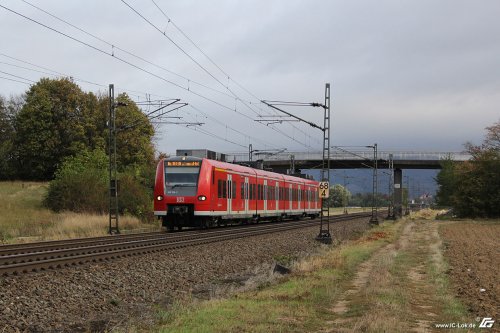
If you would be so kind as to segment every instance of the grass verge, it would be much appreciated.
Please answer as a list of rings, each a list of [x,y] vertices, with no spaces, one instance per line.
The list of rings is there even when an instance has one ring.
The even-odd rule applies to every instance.
[[[401,223],[388,223],[367,232],[358,240],[348,242],[335,248],[326,248],[319,254],[297,263],[292,274],[281,283],[260,290],[239,294],[224,300],[213,300],[202,302],[185,302],[174,305],[168,311],[159,309],[158,314],[161,326],[156,330],[161,332],[301,332],[318,330],[332,315],[329,309],[338,299],[355,273],[357,266],[368,258],[380,247],[395,240],[401,230]]]
[[[48,183],[42,182],[19,182],[0,182],[0,243],[9,243],[33,241],[99,236],[106,235],[108,230],[108,215],[78,214],[70,212],[55,213],[42,206],[43,198],[47,191]],[[149,229],[156,228],[156,225],[142,223],[139,219],[129,216],[120,216],[120,229]]]

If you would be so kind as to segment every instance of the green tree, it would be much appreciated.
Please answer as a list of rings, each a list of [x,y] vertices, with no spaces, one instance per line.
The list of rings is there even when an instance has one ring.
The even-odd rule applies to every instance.
[[[351,199],[351,194],[348,189],[343,186],[339,184],[336,184],[330,188],[330,190],[328,202],[329,207],[342,207],[347,206],[347,202],[348,204],[350,197]]]
[[[96,146],[94,142],[95,138],[87,131],[88,123],[87,114],[91,113],[96,104],[96,99],[94,95],[85,93],[73,82],[69,79],[64,78],[55,80],[44,78],[31,87],[26,94],[26,102],[17,115],[15,125],[17,132],[15,143],[18,159],[20,176],[25,179],[47,180],[52,178],[58,166],[66,156],[74,156],[79,151]]]
[[[117,161],[119,169],[123,170],[128,167],[133,166],[137,167],[142,166],[150,166],[154,161],[154,147],[152,142],[154,135],[154,129],[147,117],[128,96],[127,94],[120,94],[117,99],[117,103],[122,104],[127,104],[116,108],[117,145]]]
[[[44,78],[30,88],[26,94],[25,102],[15,118],[16,137],[14,143],[15,151],[18,167],[19,177],[25,179],[48,180],[53,178],[56,170],[64,158],[75,155],[82,150],[108,149],[108,130],[107,125],[109,114],[109,97],[103,94],[97,96],[92,93],[85,93],[71,80],[66,78],[58,79],[48,79]],[[150,122],[133,101],[126,94],[122,94],[117,97],[117,102],[127,104],[116,109],[118,169],[123,170],[131,168],[149,168],[154,160],[154,147],[152,142],[154,134],[154,130]]]
[[[437,180],[440,187],[438,193],[438,204],[445,202],[451,205],[457,214],[464,217],[487,217],[491,218],[500,217],[500,121],[492,126],[486,128],[487,132],[485,139],[481,146],[476,146],[470,143],[465,144],[467,150],[472,156],[470,160],[459,164],[450,164],[438,174]]]
[[[11,110],[8,103],[6,101],[1,95],[0,98],[0,180],[10,179],[15,177],[14,156],[14,141],[15,132]]]
[[[456,180],[455,182],[456,174],[456,166],[451,156],[449,156],[440,162],[441,168],[435,179],[438,185],[438,189],[436,195],[436,201],[438,205],[443,206],[452,206],[452,197],[455,192],[456,188]]]

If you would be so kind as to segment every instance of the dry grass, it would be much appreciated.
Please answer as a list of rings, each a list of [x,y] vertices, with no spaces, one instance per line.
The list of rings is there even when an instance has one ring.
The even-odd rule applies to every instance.
[[[58,214],[57,213],[56,222],[42,232],[45,239],[60,239],[86,237],[93,237],[106,235],[108,231],[109,221],[108,215],[100,215],[80,214],[69,212],[66,212]],[[151,229],[155,227],[152,225],[143,225],[140,220],[131,216],[120,216],[119,221],[120,229],[141,229],[139,228]]]
[[[109,224],[107,215],[79,214],[69,212],[55,213],[43,207],[42,201],[47,190],[48,184],[44,182],[0,182],[0,243],[9,243],[72,238],[88,237],[105,235]],[[135,217],[125,216],[120,216],[120,229],[156,229],[156,225],[143,223]]]
[[[446,212],[446,210],[438,210],[430,209],[426,208],[428,209],[423,209],[415,212],[411,212],[410,217],[411,219],[426,220],[433,220],[435,219],[437,215],[442,214]]]
[[[362,212],[371,211],[371,207],[347,207],[347,211],[349,214],[354,213]],[[337,207],[333,208],[329,208],[329,211],[330,215],[337,215],[344,214],[344,208],[340,207]]]
[[[295,264],[292,274],[281,283],[256,291],[246,292],[225,300],[211,300],[206,302],[174,306],[167,311],[159,310],[162,326],[154,331],[167,332],[303,332],[322,331],[323,323],[331,319],[332,315],[328,310],[338,299],[349,280],[353,277],[357,266],[368,258],[379,248],[396,238],[401,226],[398,222],[383,225],[368,231],[359,241],[349,241],[339,247],[324,247],[321,252]]]

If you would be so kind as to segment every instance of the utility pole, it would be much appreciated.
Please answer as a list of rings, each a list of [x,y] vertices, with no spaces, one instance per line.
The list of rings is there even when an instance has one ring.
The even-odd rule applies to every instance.
[[[324,116],[323,137],[323,153],[322,166],[321,177],[322,181],[330,182],[330,84],[326,82],[325,91]],[[330,225],[329,220],[330,213],[328,205],[328,200],[321,199],[321,204],[320,231],[316,239],[321,242],[326,243],[331,243]],[[324,221],[325,217],[327,222],[327,227],[328,228],[324,229]]]
[[[378,161],[377,143],[376,143],[372,146],[366,146],[369,148],[373,148],[374,153],[373,158],[373,174],[372,197],[372,208],[371,217],[369,223],[373,225],[377,225],[379,224],[378,217],[378,205],[376,197],[376,195],[378,191],[378,174],[377,159]]]
[[[325,100],[324,104],[318,103],[287,102],[283,101],[261,101],[266,105],[287,115],[290,119],[266,119],[265,122],[272,123],[281,123],[284,121],[301,121],[315,128],[320,129],[323,133],[323,140],[321,182],[330,182],[330,84],[326,82],[325,89]],[[275,105],[297,106],[304,107],[304,106],[321,107],[324,109],[324,120],[323,127],[294,115],[293,114],[279,108]],[[330,232],[329,217],[329,210],[327,201],[322,198],[321,202],[320,231],[316,239],[317,240],[324,243],[331,243],[332,241]],[[326,218],[326,228],[325,230],[324,223]],[[255,120],[259,122],[264,120]],[[327,186],[329,192],[329,183]]]
[[[108,123],[109,133],[108,151],[109,161],[109,177],[110,181],[109,186],[109,234],[119,234],[119,223],[118,200],[117,168],[116,133],[116,125],[115,121],[116,117],[115,115],[116,107],[114,97],[114,84],[109,84],[109,119]]]
[[[409,176],[404,176],[404,177],[406,181],[406,190],[405,211],[405,215],[409,215],[410,214],[409,203],[410,187],[409,180]]]
[[[109,167],[109,234],[119,234],[119,204],[118,195],[119,185],[117,177],[117,132],[131,129],[141,124],[145,120],[141,119],[127,125],[123,124],[120,128],[116,128],[116,108],[123,106],[127,106],[127,104],[122,102],[116,102],[114,94],[114,84],[109,84],[109,115],[108,126],[109,132],[108,145]],[[155,119],[160,121],[151,122],[151,124],[180,124],[188,126],[200,126],[204,123],[180,122],[166,122],[162,120],[167,118],[182,119],[182,117],[175,117],[165,116],[169,113],[179,109],[188,105],[187,103],[180,102],[180,99],[175,99],[152,101],[148,99],[146,102],[135,102],[137,106],[143,105],[148,107],[155,106],[159,107],[154,110],[145,114],[149,122]],[[168,110],[166,109],[172,107]]]
[[[393,154],[389,154],[389,162],[388,160],[389,166],[389,190],[388,194],[389,198],[389,205],[387,219],[395,220],[394,203],[394,167]]]
[[[290,174],[293,175],[295,174],[295,155],[291,154],[293,155],[290,155]]]

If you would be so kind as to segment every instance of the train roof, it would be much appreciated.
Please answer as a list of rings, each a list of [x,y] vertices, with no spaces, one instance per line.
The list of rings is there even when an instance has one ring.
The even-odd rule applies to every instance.
[[[265,170],[252,168],[250,167],[224,162],[217,161],[206,159],[208,163],[216,167],[231,170],[238,172],[253,174],[257,175],[258,177],[262,177],[273,178],[279,180],[284,180],[294,182],[313,184],[315,182],[313,181],[297,177],[286,175]]]
[[[315,184],[318,182],[316,181],[302,178],[278,173],[268,171],[249,167],[236,164],[213,160],[209,159],[190,156],[176,156],[168,158],[164,160],[173,161],[203,161],[208,164],[218,168],[230,170],[241,173],[246,173],[252,175],[256,175],[261,177],[265,177],[288,181],[309,184]]]

